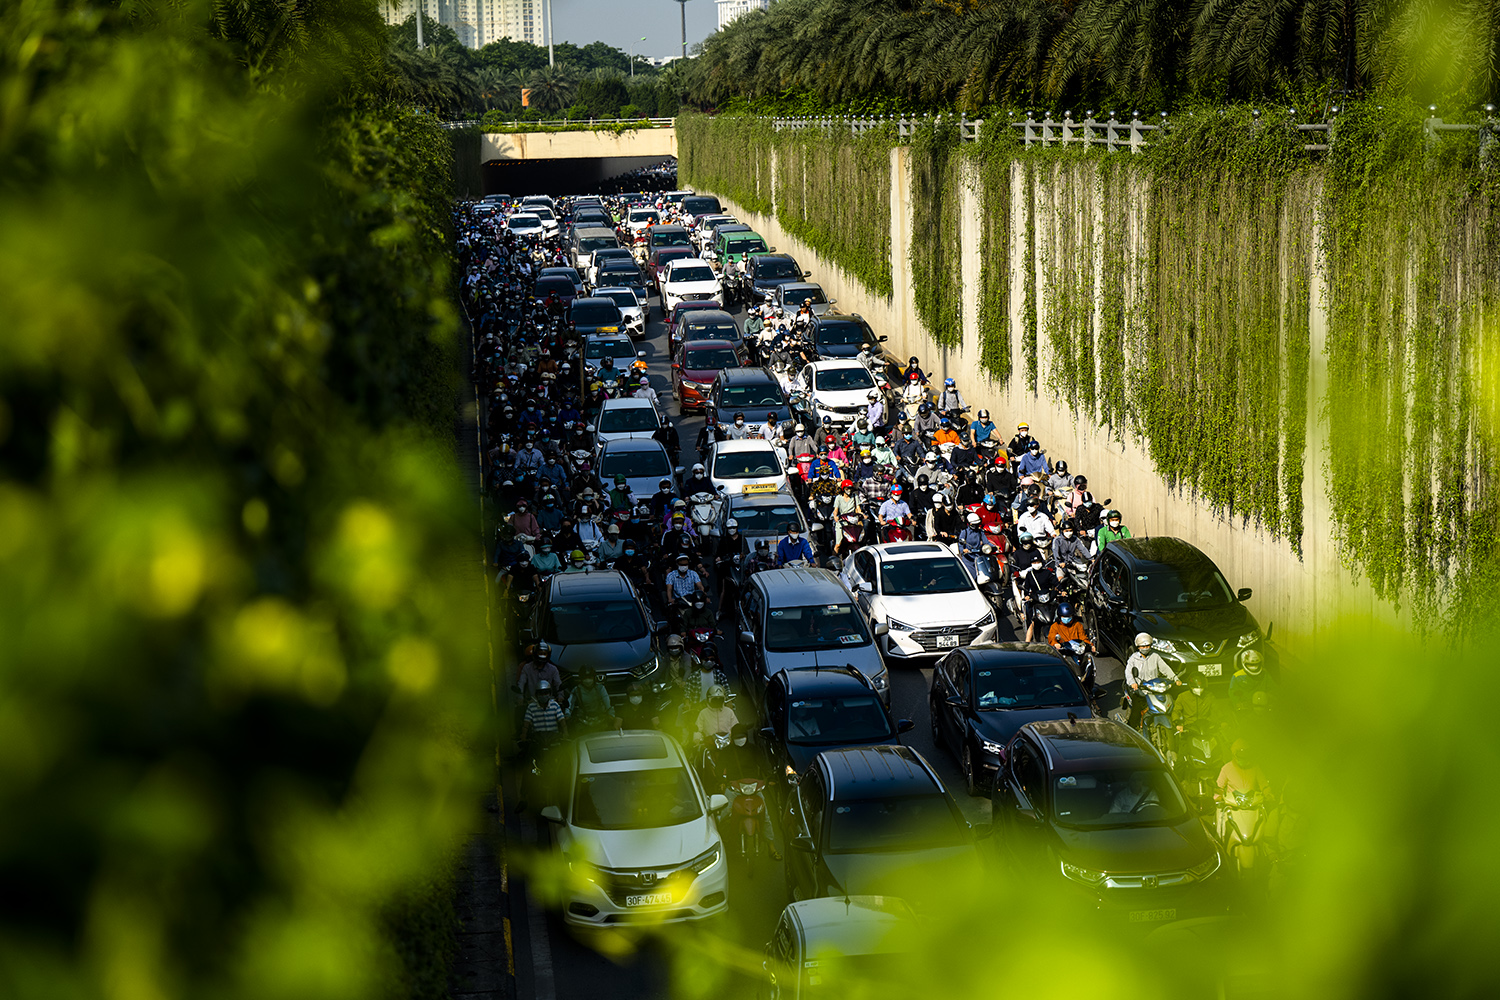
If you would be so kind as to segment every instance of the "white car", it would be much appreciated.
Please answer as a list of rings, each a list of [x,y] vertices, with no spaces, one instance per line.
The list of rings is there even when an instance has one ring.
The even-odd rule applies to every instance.
[[[714,233],[714,227],[721,222],[732,223],[739,221],[734,217],[726,214],[713,214],[700,217],[692,230],[692,238],[701,252],[710,249]]]
[[[711,445],[705,464],[708,477],[716,490],[722,489],[730,495],[764,493],[791,492],[789,481],[781,454],[767,441],[759,436],[740,440],[719,441]]]
[[[886,624],[890,632],[880,640],[887,658],[912,660],[940,656],[958,647],[996,641],[998,625],[994,609],[958,556],[947,546],[934,542],[899,542],[865,547],[854,552],[844,563],[840,576],[872,624]]]
[[[646,329],[646,305],[631,288],[621,286],[607,286],[594,289],[594,295],[611,299],[620,310],[623,320],[623,331],[633,338],[644,336]]]
[[[611,441],[635,438],[648,439],[654,436],[663,423],[660,411],[647,399],[626,397],[605,400],[595,417],[591,429],[594,433],[596,452]]]
[[[651,226],[660,222],[660,214],[655,208],[645,207],[639,207],[630,209],[627,226],[633,236],[647,230]]]
[[[506,221],[507,228],[518,236],[539,238],[543,237],[545,230],[541,219],[537,214],[529,212],[520,212],[510,215]]]
[[[557,236],[560,231],[560,224],[552,208],[544,204],[530,204],[525,207],[528,214],[535,214],[541,221],[545,238],[551,238]]]
[[[730,805],[723,795],[708,796],[677,741],[660,732],[627,729],[622,732],[581,737],[567,747],[569,765],[564,804],[545,806],[540,815],[554,826],[556,844],[569,866],[563,908],[566,923],[584,926],[604,926],[641,920],[671,922],[703,919],[726,911],[728,900],[727,857],[715,820]]]
[[[664,313],[669,313],[680,302],[721,300],[721,283],[708,262],[700,258],[683,258],[669,263],[661,284]]]
[[[856,358],[818,361],[805,366],[790,383],[789,390],[794,395],[796,405],[810,426],[817,427],[827,423],[840,426],[847,425],[866,412],[869,404],[868,393],[877,386],[870,370]]]

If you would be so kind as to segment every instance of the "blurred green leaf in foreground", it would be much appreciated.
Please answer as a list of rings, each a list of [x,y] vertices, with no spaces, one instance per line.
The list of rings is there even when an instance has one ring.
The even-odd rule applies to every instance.
[[[443,922],[428,911],[450,905],[440,883],[477,802],[476,739],[488,711],[481,578],[460,571],[475,562],[472,509],[451,456],[457,346],[449,289],[449,144],[440,128],[387,98],[386,33],[374,5],[341,0],[95,3],[17,0],[0,6],[0,997],[383,997],[442,993]]]

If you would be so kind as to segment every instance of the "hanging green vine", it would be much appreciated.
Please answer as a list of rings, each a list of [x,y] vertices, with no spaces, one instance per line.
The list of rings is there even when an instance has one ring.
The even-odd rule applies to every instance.
[[[740,115],[713,117],[697,114],[684,114],[676,119],[676,136],[679,150],[678,171],[682,182],[704,188],[731,200],[748,212],[768,213],[772,210],[771,139],[774,133],[767,119]]]
[[[1039,356],[1038,351],[1038,323],[1036,267],[1037,212],[1036,207],[1037,186],[1035,172],[1029,162],[1023,161],[1023,202],[1025,214],[1025,241],[1023,285],[1024,289],[1022,344],[1026,373],[1026,384],[1029,391],[1036,392],[1038,387]]]
[[[1474,609],[1495,609],[1499,504],[1494,479],[1495,427],[1474,417],[1484,411],[1480,380],[1500,349],[1482,321],[1497,305],[1497,182],[1492,172],[1475,172],[1478,153],[1473,136],[1426,137],[1419,108],[1353,108],[1337,124],[1325,187],[1330,308],[1328,333],[1327,474],[1332,513],[1346,557],[1384,598],[1407,600],[1418,622],[1436,621],[1449,603],[1471,609],[1458,628],[1471,627]]]
[[[955,119],[941,118],[915,126],[911,143],[912,227],[910,253],[916,313],[933,341],[942,347],[956,347],[962,342],[961,195],[961,158],[958,154],[959,124]]]
[[[1138,176],[1129,161],[1121,157],[1109,157],[1102,161],[1102,239],[1098,308],[1099,324],[1096,340],[1097,380],[1096,402],[1099,422],[1113,429],[1117,437],[1128,424],[1126,377],[1127,356],[1125,351],[1127,306],[1136,292],[1134,284],[1127,281],[1127,271],[1141,272],[1139,268],[1129,268],[1131,253],[1129,245],[1128,209],[1132,178]]]
[[[1012,220],[1011,176],[1015,158],[1022,147],[1016,131],[1002,118],[994,116],[983,124],[978,142],[967,148],[981,183],[980,203],[983,211],[981,234],[978,306],[978,330],[981,368],[1002,386],[1010,383],[1012,364],[1010,312],[1011,300],[1011,235]]]

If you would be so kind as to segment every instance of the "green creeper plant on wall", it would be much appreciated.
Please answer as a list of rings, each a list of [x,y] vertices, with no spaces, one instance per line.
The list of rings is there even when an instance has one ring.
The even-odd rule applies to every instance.
[[[1012,365],[1010,317],[1011,293],[1011,253],[1012,233],[1011,177],[1015,154],[1022,148],[1015,130],[997,116],[984,123],[978,142],[965,149],[975,169],[981,188],[980,204],[984,213],[981,226],[978,328],[981,366],[990,377],[1004,385],[1010,382]]]
[[[915,127],[911,142],[911,177],[913,214],[910,254],[916,313],[934,342],[943,347],[957,347],[962,341],[962,283],[960,237],[961,169],[962,158],[958,155],[959,127],[957,120],[940,118]]]

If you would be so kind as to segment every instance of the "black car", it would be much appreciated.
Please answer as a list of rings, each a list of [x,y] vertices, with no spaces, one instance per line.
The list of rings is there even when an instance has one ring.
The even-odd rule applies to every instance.
[[[818,541],[813,535],[797,501],[789,493],[731,494],[719,510],[719,538],[724,538],[727,533],[727,522],[733,518],[743,540],[740,552],[741,566],[736,578],[742,585],[745,579],[744,571],[757,541],[764,539],[772,552],[785,534],[787,523],[796,523],[803,537],[808,538],[816,556],[821,558],[822,554]]]
[[[874,345],[886,339],[875,335],[869,326],[859,315],[828,312],[816,318],[813,323],[811,340],[819,359],[853,358],[859,354],[861,344]]]
[[[929,692],[930,721],[934,743],[953,752],[960,762],[970,795],[987,793],[1002,763],[1004,747],[1022,726],[1033,722],[1095,716],[1098,711],[1062,655],[1045,644],[1008,642],[968,646],[951,653],[935,664]]]
[[[596,268],[594,276],[595,287],[618,286],[628,287],[637,294],[639,300],[644,301],[650,292],[645,277],[633,259],[605,259]]]
[[[574,299],[569,306],[569,321],[574,331],[583,336],[601,333],[616,333],[621,329],[623,322],[621,311],[612,299],[600,297],[583,297]]]
[[[710,401],[719,414],[727,416],[737,412],[745,412],[748,425],[764,426],[765,415],[776,413],[778,423],[786,423],[792,419],[792,413],[784,391],[777,379],[763,368],[726,369],[720,372],[710,391]]]
[[[811,275],[811,271],[803,271],[793,257],[784,253],[760,253],[744,257],[747,279],[752,288],[753,301],[762,300],[767,293],[774,293],[779,286],[791,282],[800,282]]]
[[[794,780],[796,775],[805,772],[818,752],[851,747],[897,744],[900,734],[911,731],[913,724],[909,719],[893,721],[886,706],[867,678],[857,670],[841,667],[783,670],[770,678],[763,707],[766,724],[760,731],[771,775]]]
[[[1234,592],[1213,562],[1191,543],[1173,537],[1142,537],[1113,542],[1091,564],[1088,592],[1089,630],[1103,652],[1110,652],[1124,660],[1133,652],[1135,635],[1145,631],[1155,638],[1156,650],[1185,682],[1196,672],[1209,684],[1226,683],[1234,671],[1238,653],[1262,643],[1264,636],[1254,616],[1242,604],[1253,596],[1249,587]]]
[[[545,639],[552,647],[551,658],[563,675],[564,686],[568,688],[583,665],[592,664],[615,703],[624,698],[631,682],[641,681],[663,707],[672,680],[658,659],[652,617],[629,579],[618,571],[608,570],[576,573],[558,573],[551,578],[530,622],[522,623],[528,639]]]
[[[1191,806],[1162,757],[1139,733],[1108,719],[1082,718],[1075,720],[1032,723],[1021,728],[1008,745],[1003,768],[991,799],[995,838],[1009,863],[1077,892],[1093,908],[1127,913],[1132,923],[1170,921],[1221,910],[1221,856],[1204,822]]]
[[[971,830],[931,766],[914,750],[905,746],[877,746],[819,752],[787,797],[786,833],[790,847],[785,866],[789,894],[793,899],[864,894],[899,896],[921,907],[937,891],[975,885],[982,874]]]

